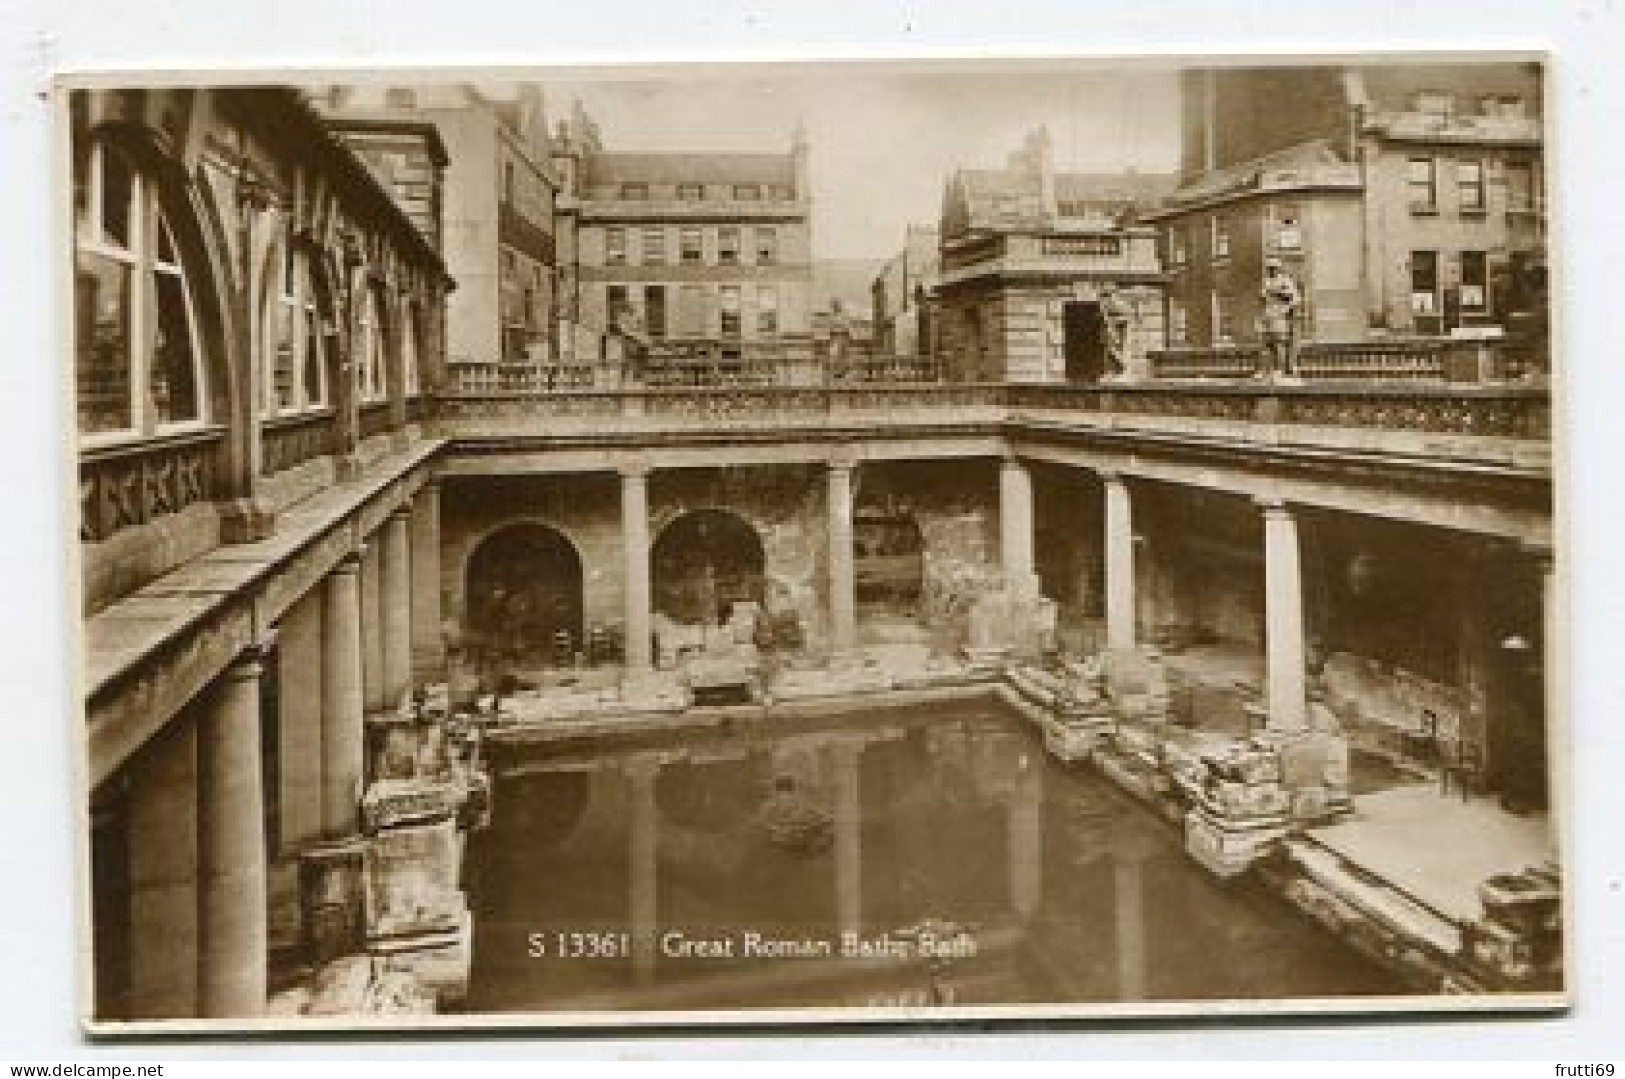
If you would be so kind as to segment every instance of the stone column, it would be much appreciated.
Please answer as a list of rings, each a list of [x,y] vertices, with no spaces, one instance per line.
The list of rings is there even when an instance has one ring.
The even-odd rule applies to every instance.
[[[828,533],[830,582],[831,648],[836,656],[853,654],[857,646],[855,579],[853,543],[853,503],[852,466],[851,462],[831,461],[827,471]]]
[[[659,767],[658,759],[636,758],[627,763],[630,832],[629,853],[629,917],[634,979],[641,985],[653,981],[658,953],[657,829],[658,825],[655,785]]]
[[[446,656],[442,622],[441,595],[440,485],[438,479],[430,478],[418,492],[413,501],[411,549],[412,596],[411,601],[411,645],[412,677],[419,684],[440,681],[446,677]]]
[[[278,623],[277,701],[279,853],[293,852],[323,836],[323,725],[325,676],[324,663],[324,589],[319,587],[301,598],[286,611]]]
[[[204,1018],[240,1018],[262,1015],[266,1001],[267,961],[267,886],[261,758],[261,664],[257,654],[250,653],[238,659],[216,682],[201,714],[198,733],[199,963],[199,1011]]]
[[[383,679],[383,647],[381,617],[380,547],[383,539],[383,535],[374,535],[363,548],[359,579],[362,679],[364,706],[367,714],[385,709],[386,696]]]
[[[1001,560],[1006,582],[1018,586],[1033,580],[1035,573],[1034,546],[1034,518],[1033,497],[1030,473],[1025,465],[1015,457],[1005,457],[1001,463],[999,488],[1000,500]]]
[[[1124,478],[1114,473],[1103,473],[1104,497],[1104,531],[1107,649],[1111,651],[1132,651],[1137,641],[1135,563],[1131,497]]]
[[[629,466],[622,469],[620,475],[624,564],[623,568],[625,603],[625,666],[628,677],[635,677],[648,672],[652,668],[651,623],[650,548],[647,478],[647,468],[640,466]]]
[[[1267,725],[1274,731],[1287,733],[1305,730],[1307,710],[1302,586],[1297,521],[1290,509],[1279,501],[1261,501],[1264,522],[1266,674]]]
[[[322,612],[322,796],[322,832],[330,839],[348,838],[358,832],[364,751],[364,706],[360,583],[363,558],[359,553],[347,556],[328,576],[323,587]]]
[[[382,662],[383,707],[390,712],[398,709],[411,688],[412,629],[411,578],[411,507],[408,503],[392,512],[382,529],[383,537],[380,554],[380,631]]]
[[[1020,760],[1008,804],[1009,891],[1012,909],[1019,920],[1029,919],[1039,910],[1042,898],[1042,849],[1043,791],[1042,761],[1023,754]]]
[[[180,714],[143,749],[131,766],[128,811],[130,912],[128,1017],[138,1019],[195,1018],[198,1014],[198,820],[196,730],[190,709]]]
[[[834,860],[837,922],[840,933],[861,935],[863,928],[862,897],[862,818],[860,773],[859,766],[864,745],[857,742],[839,742],[832,747],[834,759]]]

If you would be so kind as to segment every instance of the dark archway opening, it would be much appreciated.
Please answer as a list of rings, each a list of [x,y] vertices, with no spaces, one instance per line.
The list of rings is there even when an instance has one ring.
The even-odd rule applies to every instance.
[[[686,512],[664,527],[652,548],[651,565],[654,610],[684,624],[718,624],[728,619],[733,603],[748,601],[762,604],[765,597],[765,552],[756,531],[740,517],[721,510],[705,509]]]
[[[569,666],[583,646],[583,577],[580,557],[569,540],[553,528],[530,523],[504,527],[481,542],[469,560],[467,572],[467,626],[470,643],[484,664],[512,668]]]

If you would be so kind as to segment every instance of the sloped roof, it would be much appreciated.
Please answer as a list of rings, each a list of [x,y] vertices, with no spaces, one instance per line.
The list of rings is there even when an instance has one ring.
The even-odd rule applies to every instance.
[[[633,182],[672,184],[683,182],[793,184],[795,179],[794,158],[790,153],[683,152],[601,152],[588,155],[584,162],[584,180],[588,185]]]
[[[1253,186],[1262,172],[1272,169],[1320,165],[1341,164],[1342,160],[1326,139],[1314,139],[1281,149],[1251,160],[1211,171],[1201,175],[1171,193],[1167,200],[1172,203],[1187,203],[1216,198],[1231,192]]]

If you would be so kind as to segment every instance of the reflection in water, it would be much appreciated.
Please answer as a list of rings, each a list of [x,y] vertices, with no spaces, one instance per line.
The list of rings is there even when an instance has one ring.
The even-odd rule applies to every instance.
[[[988,702],[970,702],[918,710],[878,710],[860,726],[694,735],[664,745],[572,756],[524,749],[499,758],[494,826],[472,840],[467,870],[477,932],[470,1008],[481,1011],[611,1008],[708,1008],[1273,998],[1398,992],[1397,985],[1277,901],[1244,883],[1219,884],[1183,856],[1181,836],[1092,773],[1057,767],[1025,728]]]

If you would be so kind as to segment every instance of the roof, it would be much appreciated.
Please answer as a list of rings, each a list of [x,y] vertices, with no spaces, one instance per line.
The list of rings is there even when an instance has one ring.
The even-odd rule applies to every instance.
[[[1314,139],[1281,149],[1250,160],[1202,174],[1168,195],[1168,203],[1181,204],[1210,200],[1255,186],[1261,174],[1271,169],[1344,164],[1343,160],[1325,139]]]
[[[795,162],[791,153],[682,152],[601,152],[588,155],[583,161],[583,180],[588,185],[639,182],[670,184],[686,182],[719,183],[753,183],[791,185],[795,182]]]
[[[1152,205],[1173,190],[1176,181],[1172,174],[1127,171],[1111,173],[1056,172],[1054,182],[1057,213],[1054,218],[1044,209],[1037,174],[1013,169],[965,169],[956,174],[956,181],[964,195],[964,211],[972,227],[1043,228],[1056,224],[1055,220],[1078,216],[1079,209],[1112,216],[1125,209]]]

